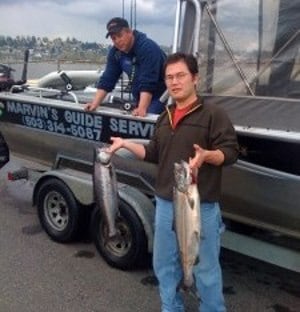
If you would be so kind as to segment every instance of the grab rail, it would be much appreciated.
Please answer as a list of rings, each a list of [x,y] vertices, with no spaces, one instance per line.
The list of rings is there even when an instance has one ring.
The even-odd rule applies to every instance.
[[[24,85],[22,86],[17,85],[13,85],[10,90],[11,93],[18,92],[26,90],[37,92],[39,97],[42,98],[43,98],[43,93],[51,93],[63,96],[64,95],[70,95],[73,99],[75,103],[75,104],[79,104],[78,98],[76,94],[74,92],[70,91],[63,91],[58,89],[46,88],[42,87],[28,86]],[[21,86],[21,90],[20,89]]]
[[[193,5],[195,12],[195,21],[193,29],[194,29],[192,36],[192,44],[193,42],[192,51],[190,52],[196,56],[198,51],[199,45],[200,30],[201,16],[201,8],[199,0],[177,0],[176,16],[175,19],[174,34],[172,52],[177,52],[179,47],[180,41],[180,35],[181,23],[183,7],[183,2],[189,2]]]

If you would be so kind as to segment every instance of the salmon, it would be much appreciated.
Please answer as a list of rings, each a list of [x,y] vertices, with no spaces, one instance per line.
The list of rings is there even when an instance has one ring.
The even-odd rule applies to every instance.
[[[193,271],[193,267],[198,261],[200,242],[201,223],[200,204],[200,197],[197,185],[194,181],[187,162],[181,161],[181,163],[174,163],[174,170],[175,182],[173,198],[174,196],[174,223],[180,256],[183,273],[183,288],[189,288],[194,284]]]
[[[117,236],[118,232],[116,226],[116,219],[119,214],[119,202],[117,182],[116,174],[115,169],[111,161],[112,155],[111,153],[107,152],[105,148],[100,148],[96,147],[94,155],[93,183],[95,203],[104,218],[105,222],[107,226],[107,235],[109,239]]]

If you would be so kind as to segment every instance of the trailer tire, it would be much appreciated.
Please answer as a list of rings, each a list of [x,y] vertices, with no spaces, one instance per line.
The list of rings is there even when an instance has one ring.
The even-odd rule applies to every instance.
[[[140,219],[134,210],[127,203],[120,199],[119,211],[120,209],[120,217],[117,218],[116,225],[120,236],[118,238],[106,241],[106,226],[104,220],[101,216],[100,210],[96,208],[94,210],[91,221],[91,230],[92,238],[99,253],[110,266],[123,270],[129,270],[144,264],[147,256],[147,240],[143,225]]]
[[[80,224],[82,212],[82,208],[76,200],[72,192],[66,184],[55,178],[49,178],[40,184],[37,194],[37,206],[38,216],[41,224],[46,233],[48,234],[51,239],[57,242],[65,243],[70,242],[77,238],[80,230]]]

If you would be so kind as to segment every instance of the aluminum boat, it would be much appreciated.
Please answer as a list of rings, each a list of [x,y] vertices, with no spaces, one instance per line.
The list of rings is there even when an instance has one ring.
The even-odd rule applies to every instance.
[[[300,158],[300,132],[299,17],[300,1],[279,0],[273,1],[253,1],[236,6],[234,12],[229,1],[178,0],[176,15],[173,48],[174,52],[180,50],[195,54],[198,58],[201,77],[200,91],[204,101],[216,103],[225,109],[234,123],[240,146],[240,156],[236,165],[224,169],[222,207],[224,216],[228,219],[258,228],[275,232],[298,240],[300,236],[300,168],[298,159]],[[72,91],[25,87],[20,89],[12,89],[8,92],[0,92],[0,129],[3,154],[8,148],[10,152],[46,165],[51,166],[62,154],[65,159],[74,157],[91,162],[93,145],[98,144],[108,144],[111,136],[119,136],[146,141],[151,136],[157,117],[156,115],[148,115],[144,118],[135,117],[125,110],[122,101],[115,101],[108,97],[105,103],[95,112],[84,112],[83,105],[93,95],[79,90]],[[153,191],[153,184],[155,177],[155,167],[128,160],[119,162],[118,169],[124,173],[123,178],[150,193]],[[133,176],[127,173],[136,168]]]
[[[205,101],[217,103],[227,111],[236,129],[240,146],[240,156],[237,164],[225,169],[222,186],[223,190],[222,206],[224,216],[232,220],[300,239],[300,198],[298,190],[300,186],[300,169],[298,160],[300,156],[300,62],[299,47],[300,25],[298,16],[300,1],[277,0],[273,1],[256,0],[238,4],[223,0],[189,0],[185,1],[177,0],[177,6],[173,47],[173,51],[184,51],[196,55],[198,60],[200,76],[199,90]]]

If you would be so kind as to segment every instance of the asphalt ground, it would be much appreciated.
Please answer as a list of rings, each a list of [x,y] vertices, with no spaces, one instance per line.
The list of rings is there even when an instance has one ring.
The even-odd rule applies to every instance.
[[[14,159],[0,171],[0,312],[39,312],[43,311],[56,312],[64,311],[73,312],[160,312],[160,305],[157,284],[150,266],[130,271],[122,271],[114,269],[107,265],[98,253],[88,236],[83,238],[79,242],[68,244],[53,243],[42,229],[39,223],[36,211],[31,205],[32,185],[27,181],[22,180],[14,182],[7,181],[7,171],[17,169],[22,163],[19,159]],[[223,249],[221,259],[224,277],[224,291],[228,311],[241,312],[300,312],[300,275]],[[186,312],[197,312],[197,299],[191,294],[185,294],[186,306]]]

